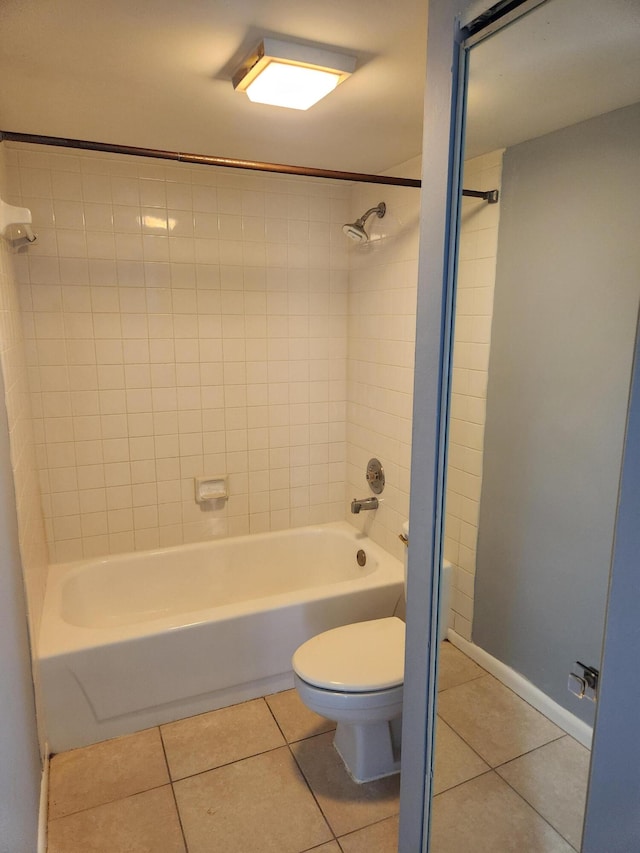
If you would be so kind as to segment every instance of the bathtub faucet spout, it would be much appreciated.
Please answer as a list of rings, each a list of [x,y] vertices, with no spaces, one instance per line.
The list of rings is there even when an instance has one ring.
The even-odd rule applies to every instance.
[[[363,499],[353,499],[351,503],[351,512],[354,514],[358,514],[362,510],[374,510],[378,508],[379,502],[376,496]]]

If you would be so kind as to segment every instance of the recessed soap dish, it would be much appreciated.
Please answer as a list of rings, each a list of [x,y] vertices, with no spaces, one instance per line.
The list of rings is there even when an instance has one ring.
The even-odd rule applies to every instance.
[[[194,478],[195,490],[195,498],[196,502],[201,504],[216,500],[228,500],[227,475],[216,475],[208,477],[198,477]]]

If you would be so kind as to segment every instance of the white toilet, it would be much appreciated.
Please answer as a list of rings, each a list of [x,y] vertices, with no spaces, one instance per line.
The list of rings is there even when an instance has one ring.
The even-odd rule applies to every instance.
[[[358,782],[367,782],[399,772],[404,669],[405,623],[396,616],[343,626],[321,633],[301,645],[294,654],[292,662],[295,685],[302,701],[308,708],[337,723],[334,744],[352,778]],[[446,635],[449,593],[451,582],[451,565],[444,562],[441,601],[441,621],[440,640]],[[409,531],[405,522],[404,533]],[[405,552],[405,574],[407,561]]]

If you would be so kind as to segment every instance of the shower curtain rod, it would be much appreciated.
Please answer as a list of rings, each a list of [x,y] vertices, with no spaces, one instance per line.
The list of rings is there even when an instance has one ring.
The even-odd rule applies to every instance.
[[[156,149],[33,134],[29,134],[6,131],[0,131],[0,140],[22,142],[145,157],[201,165],[269,172],[289,175],[330,179],[334,180],[420,188],[422,182],[417,179],[343,171],[330,170],[307,167],[178,152]],[[498,190],[486,191],[463,190],[461,194],[484,199],[490,203],[498,202]]]
[[[420,188],[421,180],[390,176],[331,170],[308,167],[187,153],[140,147],[40,135],[0,131],[0,138],[9,141],[33,143],[95,151],[146,157],[202,165],[258,171],[308,177],[324,178],[342,181],[372,183]]]

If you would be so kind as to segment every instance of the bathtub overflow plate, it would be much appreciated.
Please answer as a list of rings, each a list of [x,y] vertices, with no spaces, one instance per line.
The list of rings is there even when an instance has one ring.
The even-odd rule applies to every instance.
[[[357,553],[356,558],[359,566],[363,567],[366,563],[367,557],[366,558],[366,553],[363,549],[359,549]]]

